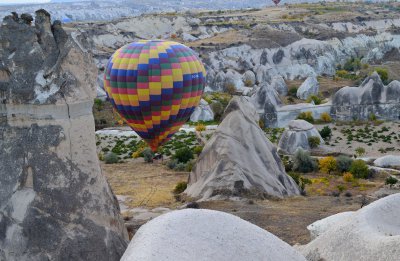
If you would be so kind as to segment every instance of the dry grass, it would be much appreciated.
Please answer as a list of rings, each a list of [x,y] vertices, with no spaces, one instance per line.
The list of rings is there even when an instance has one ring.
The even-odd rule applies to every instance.
[[[142,158],[125,163],[108,165],[102,163],[101,167],[109,182],[113,190],[115,195],[121,195],[130,197],[130,200],[124,203],[130,208],[141,207],[151,208],[160,207],[173,207],[178,205],[172,192],[176,184],[179,182],[187,181],[188,173],[184,172],[175,172],[170,170],[164,165],[157,163],[150,164],[144,163]]]

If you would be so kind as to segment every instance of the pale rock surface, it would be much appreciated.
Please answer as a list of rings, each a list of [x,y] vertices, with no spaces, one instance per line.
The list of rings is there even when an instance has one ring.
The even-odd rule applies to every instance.
[[[258,227],[233,215],[217,211],[202,209],[187,209],[172,212],[165,214],[154,219],[141,227],[137,232],[131,242],[121,261],[162,261],[166,260],[183,261],[214,261],[212,260],[225,261],[265,260],[276,261],[305,261],[306,259],[293,248],[269,232]]]
[[[285,82],[285,81],[282,76],[279,75],[277,76],[272,77],[271,84],[272,87],[277,91],[279,95],[284,96],[286,96],[288,93],[288,88]]]
[[[258,114],[253,106],[246,97],[235,97],[229,104],[225,111],[223,120],[213,135],[205,146],[189,178],[188,187],[185,192],[188,196],[205,200],[210,199],[216,196],[228,198],[232,196],[265,198],[270,196],[279,197],[298,195],[300,192],[298,187],[291,177],[286,174],[281,160],[277,153],[276,147],[268,140],[258,124]]]
[[[302,120],[292,120],[289,124],[287,129],[283,132],[278,145],[279,150],[280,150],[284,153],[290,154],[294,154],[297,149],[301,148],[304,150],[310,151],[311,149],[309,145],[308,138],[314,136],[318,137],[320,140],[320,145],[324,144],[324,141],[316,128],[311,124],[306,121]]]
[[[356,260],[371,261],[381,260],[390,261],[398,261],[400,254],[400,219],[398,218],[400,214],[400,193],[391,195],[376,201],[361,209],[353,213],[351,217],[343,215],[331,226],[323,232],[315,239],[305,246],[297,247],[309,261],[328,260],[352,261]]]
[[[190,118],[190,121],[194,122],[205,121],[210,121],[214,120],[214,113],[211,108],[209,104],[203,99],[201,99],[199,104],[196,108],[192,114]]]
[[[259,87],[251,97],[250,101],[255,107],[257,112],[260,116],[261,120],[268,125],[272,125],[276,124],[277,118],[277,109],[282,106],[282,102],[277,91],[270,85],[265,83]]]
[[[319,85],[318,81],[316,77],[308,77],[301,85],[298,89],[297,92],[297,98],[305,100],[312,95],[318,95],[319,89]]]
[[[96,85],[97,70],[87,49],[86,35],[75,31],[70,37],[64,31],[59,22],[50,23],[50,16],[44,9],[36,12],[35,26],[29,25],[26,20],[20,19],[16,16],[9,16],[4,19],[0,31],[0,76],[0,188],[0,260],[16,261],[72,260],[99,261],[119,260],[127,245],[127,235],[117,202],[100,168],[96,152],[94,120],[92,113],[93,100],[96,96]]]
[[[249,87],[253,87],[255,85],[256,81],[256,74],[255,76],[254,72],[250,71],[246,71],[244,74],[242,79],[245,85],[245,86]]]
[[[351,211],[349,212],[344,212],[333,215],[321,220],[319,220],[315,222],[308,226],[307,227],[308,231],[309,230],[312,241],[314,239],[326,231],[335,226],[343,220],[352,218],[354,214],[355,213]]]
[[[387,155],[382,157],[381,157],[377,159],[374,161],[374,165],[380,167],[400,167],[400,156],[391,155]]]

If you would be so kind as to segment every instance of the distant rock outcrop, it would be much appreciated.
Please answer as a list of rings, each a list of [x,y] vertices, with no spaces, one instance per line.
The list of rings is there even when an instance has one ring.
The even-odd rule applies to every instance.
[[[319,91],[319,84],[317,78],[313,76],[311,76],[306,79],[297,90],[297,98],[305,100],[312,95],[317,95]]]
[[[400,193],[383,198],[374,202],[367,206],[355,212],[347,214],[337,215],[335,219],[328,217],[326,223],[324,220],[318,221],[320,225],[319,235],[312,241],[308,244],[299,248],[300,250],[307,259],[312,261],[323,260],[331,260],[352,261],[357,260],[372,261],[381,260],[394,261],[399,259],[400,253],[400,219],[398,218],[400,214]],[[330,223],[332,225],[322,225]]]
[[[93,100],[96,96],[96,83],[97,71],[85,42],[86,36],[74,31],[69,38],[58,21],[51,24],[50,15],[44,10],[36,11],[35,26],[30,25],[32,18],[28,15],[24,15],[19,18],[17,14],[5,18],[0,29],[0,187],[0,260],[16,261],[69,260],[119,260],[127,245],[127,233],[120,215],[118,204],[100,168],[96,152],[92,111]]]
[[[277,118],[277,108],[282,105],[282,101],[281,101],[277,91],[270,85],[266,83],[264,83],[256,90],[255,94],[252,95],[250,100],[255,107],[257,112],[261,115],[261,119],[264,123],[268,123],[268,126],[276,124]]]
[[[210,121],[214,120],[214,113],[211,108],[209,104],[203,99],[201,99],[199,106],[198,105],[190,117],[190,121],[194,122],[205,121]]]
[[[381,157],[377,159],[374,161],[374,165],[380,167],[400,167],[400,156],[391,155],[387,155],[382,157]]]
[[[286,174],[282,162],[277,153],[276,149],[266,137],[264,132],[260,128],[258,124],[258,115],[252,104],[248,101],[246,97],[235,97],[229,104],[224,114],[224,119],[206,145],[203,150],[194,169],[190,174],[188,187],[185,193],[189,196],[205,200],[216,196],[225,197],[238,196],[263,198],[269,196],[280,197],[298,195],[300,192],[298,187],[291,177]]]
[[[279,76],[274,76],[271,81],[271,86],[277,91],[279,95],[284,96],[286,96],[288,93],[288,88],[283,77],[278,75]]]
[[[400,119],[400,81],[392,81],[389,85],[385,86],[382,81],[379,75],[375,72],[362,83],[360,87],[345,87],[341,89],[333,96],[332,103],[331,115],[338,120],[352,120],[357,119],[364,120],[369,118],[373,114],[379,118],[395,120]]]
[[[284,153],[290,154],[294,154],[297,149],[300,148],[310,151],[311,149],[309,143],[308,138],[314,136],[320,138],[320,145],[324,144],[324,141],[316,128],[311,124],[306,121],[302,120],[294,120],[289,123],[288,129],[284,131],[279,142],[278,148]]]
[[[202,209],[197,210],[193,209],[187,209],[185,210],[175,211],[165,214],[154,219],[141,227],[135,235],[121,261],[152,260],[189,260],[208,261],[212,260],[225,261],[266,260],[276,261],[280,260],[289,261],[305,261],[306,259],[292,247],[267,231],[256,226],[233,215],[217,211]]]

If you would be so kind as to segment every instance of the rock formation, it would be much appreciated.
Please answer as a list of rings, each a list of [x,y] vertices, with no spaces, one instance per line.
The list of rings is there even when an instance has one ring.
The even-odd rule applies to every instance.
[[[253,87],[255,85],[256,81],[256,74],[255,76],[254,72],[250,71],[246,71],[243,75],[242,79],[245,85],[245,86],[249,87]]]
[[[254,105],[256,109],[258,114],[261,115],[261,120],[266,123],[270,126],[275,124],[277,120],[277,116],[276,112],[278,107],[282,105],[282,103],[279,97],[278,93],[270,84],[264,83],[257,89],[254,95],[252,95],[250,101]]]
[[[389,85],[385,86],[377,73],[375,72],[362,83],[360,87],[345,87],[341,89],[333,96],[331,113],[333,117],[339,120],[352,120],[357,119],[364,120],[369,118],[372,113],[379,118],[391,120],[396,120],[400,119],[400,81],[392,81]]]
[[[30,25],[32,18],[25,14],[19,18],[16,14],[5,18],[0,30],[0,211],[0,260],[14,261],[71,260],[119,260],[127,245],[127,233],[119,213],[118,204],[99,166],[96,151],[92,110],[93,100],[96,96],[96,83],[97,71],[87,47],[86,37],[83,33],[75,32],[68,36],[57,21],[51,25],[50,15],[44,10],[36,11],[35,26]]]
[[[325,260],[338,260],[347,261],[362,260],[369,261],[382,260],[393,261],[398,260],[400,253],[400,219],[398,218],[400,214],[400,194],[394,194],[374,202],[367,206],[349,215],[341,215],[329,226],[323,226],[325,230],[321,230],[319,236],[308,244],[299,248],[305,257],[310,261]]]
[[[317,95],[319,91],[319,85],[318,81],[316,77],[308,77],[301,85],[298,89],[297,92],[297,98],[305,100],[312,95]]]
[[[258,125],[258,115],[252,104],[248,101],[246,97],[235,97],[229,104],[225,111],[222,123],[219,126],[204,148],[195,167],[190,175],[188,187],[185,192],[188,195],[195,198],[208,199],[218,195],[219,197],[242,196],[263,198],[270,196],[279,197],[290,196],[299,194],[299,189],[293,179],[286,174],[282,162],[277,153],[276,149],[268,139]]]
[[[274,76],[271,81],[271,86],[277,91],[279,95],[284,96],[286,96],[288,93],[288,88],[283,78],[284,77],[277,75],[279,76]]]
[[[190,119],[193,122],[204,121],[210,121],[214,120],[214,113],[211,108],[209,104],[203,99],[202,98],[198,107],[197,106],[190,118]]]
[[[211,260],[226,261],[261,260],[267,260],[276,261],[280,260],[291,261],[305,261],[306,259],[292,247],[272,234],[250,223],[230,214],[217,211],[201,209],[185,209],[187,210],[174,211],[158,217],[142,226],[135,235],[130,244],[121,261],[146,260],[186,260],[207,261]]]
[[[387,155],[382,157],[381,157],[377,159],[374,161],[374,165],[380,167],[400,167],[400,156],[391,155]]]
[[[297,149],[301,148],[304,150],[310,151],[311,149],[309,143],[308,138],[314,136],[318,137],[320,140],[320,145],[324,144],[324,141],[316,128],[311,124],[306,121],[302,120],[294,120],[289,123],[288,129],[284,131],[279,142],[278,148],[284,153],[290,154],[294,154]]]

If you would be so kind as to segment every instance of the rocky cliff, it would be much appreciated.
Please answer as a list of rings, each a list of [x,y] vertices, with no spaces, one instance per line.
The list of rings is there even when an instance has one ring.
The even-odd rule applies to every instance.
[[[32,16],[14,14],[5,18],[0,29],[0,190],[0,260],[18,261],[65,260],[119,260],[127,245],[127,234],[120,216],[118,204],[99,166],[95,147],[94,122],[91,110],[96,91],[96,83],[97,71],[90,54],[87,50],[88,44],[83,33],[75,32],[69,37],[63,30],[60,22],[51,23],[50,15],[44,10],[38,10],[36,14],[34,26]]]

